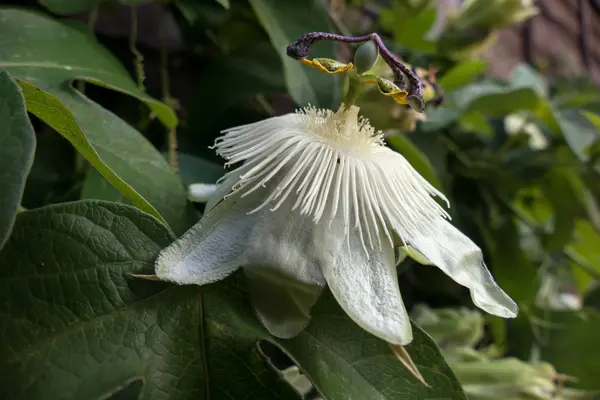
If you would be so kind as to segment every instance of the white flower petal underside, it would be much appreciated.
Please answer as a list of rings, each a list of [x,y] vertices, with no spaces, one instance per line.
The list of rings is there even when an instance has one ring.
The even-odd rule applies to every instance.
[[[324,226],[315,224],[309,216],[291,212],[292,202],[291,198],[284,202],[278,210],[272,211],[266,208],[253,212],[275,188],[280,180],[280,176],[271,180],[264,190],[255,191],[246,197],[239,192],[234,192],[221,202],[217,202],[217,197],[212,198],[207,206],[215,205],[208,210],[202,219],[179,239],[160,253],[157,262],[157,276],[162,279],[184,284],[206,284],[223,278],[241,266],[258,265],[271,268],[288,277],[304,284],[323,286],[325,282],[321,270],[321,266],[341,244],[341,238],[329,235]],[[221,185],[218,196],[229,193],[231,183],[239,180],[239,173],[234,171],[237,176],[228,177]]]
[[[506,318],[516,317],[518,310],[518,306],[495,282],[484,262],[481,250],[467,237],[446,220],[439,218],[432,227],[437,235],[418,235],[417,232],[412,232],[412,236],[409,240],[412,245],[429,260],[455,281],[469,289],[474,303],[480,308],[489,313]]]
[[[310,310],[317,300],[324,286],[303,284],[280,273],[277,269],[255,266],[249,266],[244,268],[248,284],[247,288],[251,296],[253,305],[260,320],[270,333],[279,338],[288,339],[294,337],[307,326],[310,320]]]
[[[247,247],[247,241],[253,229],[259,221],[261,215],[246,215],[248,209],[238,196],[233,196],[219,204],[203,216],[199,222],[187,231],[184,235],[162,251],[159,255],[156,262],[156,274],[160,279],[174,282],[180,284],[195,284],[202,285],[222,279],[236,270],[241,264],[241,259]]]
[[[393,247],[385,241],[385,236],[380,239],[385,243],[382,250],[373,250],[369,252],[369,256],[363,251],[360,237],[352,233],[345,245],[334,260],[324,266],[323,272],[332,293],[345,312],[361,327],[372,334],[392,344],[404,345],[410,343],[412,339],[412,331],[409,319],[401,297],[395,264]]]

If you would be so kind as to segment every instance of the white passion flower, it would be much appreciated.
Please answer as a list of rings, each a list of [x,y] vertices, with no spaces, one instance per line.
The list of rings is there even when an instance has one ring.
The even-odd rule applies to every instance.
[[[225,175],[217,191],[207,204],[204,217],[179,239],[160,253],[156,265],[157,278],[182,284],[205,284],[220,280],[242,266],[249,279],[249,290],[259,318],[273,335],[285,338],[294,337],[309,323],[311,308],[326,284],[345,312],[362,328],[390,343],[404,345],[412,340],[411,326],[400,294],[394,256],[394,245],[410,245],[457,282],[469,288],[474,303],[483,310],[502,317],[515,317],[518,311],[516,304],[497,286],[482,260],[481,249],[448,222],[448,214],[431,196],[445,197],[415,171],[403,156],[386,147],[381,133],[375,131],[367,120],[358,116],[358,106],[342,107],[338,112],[309,108],[297,112],[226,130],[215,144],[218,153],[232,164],[243,163],[238,168]]]

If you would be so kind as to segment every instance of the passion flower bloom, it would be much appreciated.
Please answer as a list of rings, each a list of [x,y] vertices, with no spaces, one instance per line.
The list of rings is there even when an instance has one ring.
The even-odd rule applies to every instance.
[[[156,274],[161,279],[183,284],[206,284],[222,279],[242,266],[249,279],[249,287],[258,316],[272,334],[285,338],[293,337],[309,323],[310,309],[326,284],[345,312],[362,328],[392,344],[408,344],[412,338],[411,326],[399,290],[394,247],[411,246],[458,283],[469,288],[474,303],[483,310],[502,317],[515,317],[518,310],[516,304],[497,286],[483,262],[480,248],[448,222],[449,216],[432,196],[447,202],[444,196],[416,172],[403,156],[386,147],[381,132],[376,132],[367,120],[358,116],[359,108],[342,106],[338,112],[312,108],[229,129],[216,142],[217,153],[227,160],[227,165],[242,164],[224,176],[217,191],[207,204],[204,217],[178,240],[160,253],[156,265]]]

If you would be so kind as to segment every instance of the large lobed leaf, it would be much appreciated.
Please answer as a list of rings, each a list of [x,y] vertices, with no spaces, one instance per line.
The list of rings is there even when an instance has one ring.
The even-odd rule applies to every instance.
[[[15,40],[0,42],[0,69],[5,69],[17,78],[24,94],[28,110],[59,132],[106,178],[122,193],[140,208],[169,223],[176,232],[183,232],[191,222],[186,204],[185,192],[180,181],[161,155],[139,132],[112,113],[87,98],[70,85],[76,79],[101,85],[137,98],[146,103],[166,126],[174,128],[178,122],[174,112],[166,105],[150,97],[136,86],[126,71],[112,55],[95,41],[93,37],[84,31],[58,22],[38,14],[14,9],[0,9],[0,18],[3,34]]]
[[[215,399],[292,399],[291,389],[264,362],[257,347],[258,340],[275,342],[295,359],[327,399],[464,398],[460,386],[432,340],[415,325],[415,340],[407,349],[431,388],[418,383],[392,354],[387,344],[366,333],[345,316],[331,295],[326,294],[314,310],[314,319],[308,329],[292,340],[278,340],[268,335],[255,316],[246,293],[242,290],[236,277],[201,289],[194,286],[177,286],[133,278],[131,274],[152,273],[154,258],[173,238],[168,229],[153,217],[130,206],[98,201],[82,201],[52,206],[20,214],[12,238],[0,254],[0,363],[0,397],[4,399],[100,399],[119,392],[141,390],[140,399],[193,399],[209,397]]]
[[[32,165],[36,141],[33,129],[29,120],[21,91],[19,87],[9,74],[0,70],[0,181],[2,185],[0,192],[0,249],[4,244],[10,234],[18,208],[20,207],[26,179]]]

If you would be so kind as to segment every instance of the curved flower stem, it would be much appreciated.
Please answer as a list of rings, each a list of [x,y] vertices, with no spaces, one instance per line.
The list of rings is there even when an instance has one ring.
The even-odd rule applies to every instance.
[[[349,73],[348,76],[348,89],[342,101],[343,104],[346,109],[350,108],[350,106],[355,104],[362,91],[361,81],[355,74]]]
[[[393,55],[387,48],[377,33],[373,33],[361,36],[346,36],[324,32],[312,32],[301,36],[287,48],[287,55],[296,59],[303,59],[307,57],[310,46],[321,40],[332,40],[347,43],[361,43],[367,41],[372,40],[376,43],[379,53],[382,58],[390,67],[394,74],[394,83],[403,89],[407,89],[409,96],[413,96],[423,102],[423,86],[420,80],[416,74]]]

